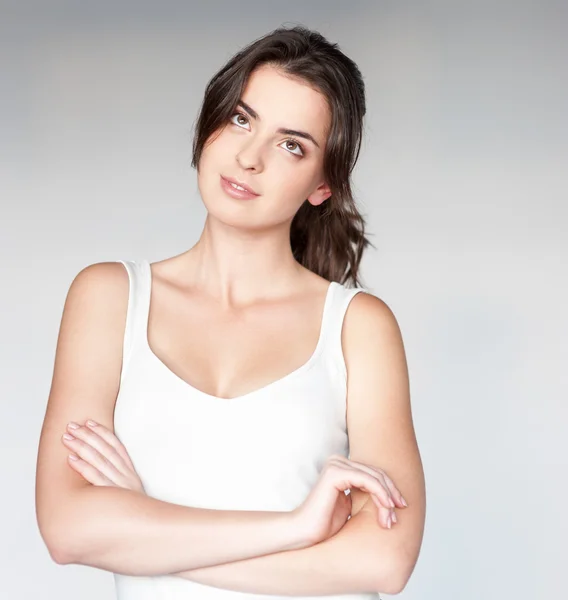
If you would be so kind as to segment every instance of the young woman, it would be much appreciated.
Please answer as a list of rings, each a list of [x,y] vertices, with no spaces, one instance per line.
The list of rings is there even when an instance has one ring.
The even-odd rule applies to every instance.
[[[113,571],[120,600],[312,596],[377,599],[379,592],[396,593],[405,587],[417,561],[424,528],[425,492],[423,472],[413,428],[405,353],[397,321],[387,304],[360,286],[359,263],[368,241],[351,192],[350,176],[359,152],[365,108],[364,83],[356,64],[318,33],[299,27],[277,29],[238,52],[209,82],[196,127],[193,160],[207,216],[199,242],[181,254],[152,264],[145,260],[98,263],[84,268],[73,280],[64,307],[51,388],[39,449],[36,498],[39,529],[53,559],[60,564],[76,563]]]

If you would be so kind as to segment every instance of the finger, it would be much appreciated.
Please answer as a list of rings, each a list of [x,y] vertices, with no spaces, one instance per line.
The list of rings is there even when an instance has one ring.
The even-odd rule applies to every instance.
[[[391,528],[392,524],[396,523],[397,521],[396,513],[394,508],[385,508],[373,494],[372,496],[373,501],[377,508],[378,512],[378,520],[381,525],[388,528]],[[391,526],[389,526],[389,517],[391,520]]]
[[[395,504],[399,508],[403,508],[407,507],[406,501],[404,499],[402,495],[390,477],[381,469],[377,469],[371,466],[365,465],[366,469],[370,469],[370,473],[377,473],[383,483],[388,490],[391,498]]]
[[[69,466],[83,477],[87,481],[96,486],[114,486],[113,482],[106,477],[91,465],[80,458],[72,452],[68,457],[68,462]]]
[[[385,473],[384,475],[386,483],[390,491],[392,496],[396,503],[399,508],[406,508],[408,505],[406,501],[390,477]]]
[[[61,439],[65,446],[80,458],[98,471],[110,480],[117,485],[121,485],[123,475],[102,455],[93,447],[88,443],[77,437],[73,437],[73,439],[68,439],[64,436],[70,434],[65,434]]]
[[[361,463],[356,463],[362,465],[360,466],[366,470],[369,469],[373,472],[380,473],[384,479],[386,485],[395,503],[399,508],[403,508],[407,507],[407,504],[401,493],[392,480],[384,470],[373,466]]]
[[[90,430],[101,437],[104,441],[115,449],[115,450],[121,457],[130,469],[135,470],[134,466],[126,449],[116,435],[107,428],[99,423],[88,419],[85,424]]]
[[[390,529],[395,522],[393,518],[395,509],[390,509],[385,507],[373,496],[373,501],[376,506],[378,511],[378,515],[377,519],[380,525],[386,528]],[[390,519],[390,526],[389,523],[389,517]]]
[[[330,461],[349,469],[356,469],[378,479],[388,497],[386,506],[389,508],[394,508],[396,504],[395,498],[393,498],[391,490],[387,484],[384,473],[380,470],[358,462],[347,459],[338,455],[333,455]]]
[[[386,486],[396,506],[403,508],[407,507],[407,504],[402,495],[390,477],[381,469],[368,464],[362,463],[348,459],[340,455],[333,455],[334,459],[347,464],[355,466],[371,474],[377,473],[383,476]]]
[[[72,435],[86,443],[97,451],[99,455],[104,457],[119,472],[124,476],[128,476],[130,470],[122,458],[115,449],[115,448],[108,444],[105,439],[87,427],[79,425],[75,428],[68,427],[68,431]],[[100,463],[92,465],[100,469]]]
[[[362,490],[367,492],[372,495],[374,494],[385,508],[389,509],[395,505],[391,500],[389,492],[378,477],[361,469],[351,467],[340,462],[332,464],[337,470],[337,486],[341,491],[347,487],[355,486]]]

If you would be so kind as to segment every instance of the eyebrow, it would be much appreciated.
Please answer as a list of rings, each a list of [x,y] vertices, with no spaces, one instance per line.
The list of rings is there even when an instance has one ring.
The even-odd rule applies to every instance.
[[[285,128],[279,128],[276,132],[288,135],[292,135],[306,139],[312,142],[315,146],[319,148],[319,145],[312,135],[306,132]],[[256,120],[260,120],[258,113],[241,99],[236,103],[240,106]]]

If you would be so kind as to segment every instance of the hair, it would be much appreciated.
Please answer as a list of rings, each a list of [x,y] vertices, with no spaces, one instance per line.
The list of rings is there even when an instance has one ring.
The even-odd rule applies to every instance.
[[[331,281],[362,287],[359,268],[363,252],[368,245],[374,246],[365,235],[365,220],[357,209],[353,195],[350,178],[360,152],[364,117],[366,111],[365,88],[361,73],[357,65],[340,50],[337,44],[331,43],[318,32],[296,24],[293,28],[280,27],[242,48],[211,78],[205,90],[203,102],[196,121],[191,167],[198,167],[203,149],[210,136],[224,126],[234,113],[249,76],[255,69],[264,64],[278,68],[285,75],[303,80],[321,93],[327,100],[331,115],[331,120],[323,163],[324,177],[332,192],[330,197],[317,207],[305,200],[291,222],[290,235],[291,248],[295,259],[306,268]]]

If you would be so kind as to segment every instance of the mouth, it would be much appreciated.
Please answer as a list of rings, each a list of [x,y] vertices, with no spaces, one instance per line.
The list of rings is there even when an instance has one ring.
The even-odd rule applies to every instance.
[[[233,178],[221,175],[221,184],[224,190],[232,197],[242,199],[249,199],[257,197],[260,195],[247,185]]]

